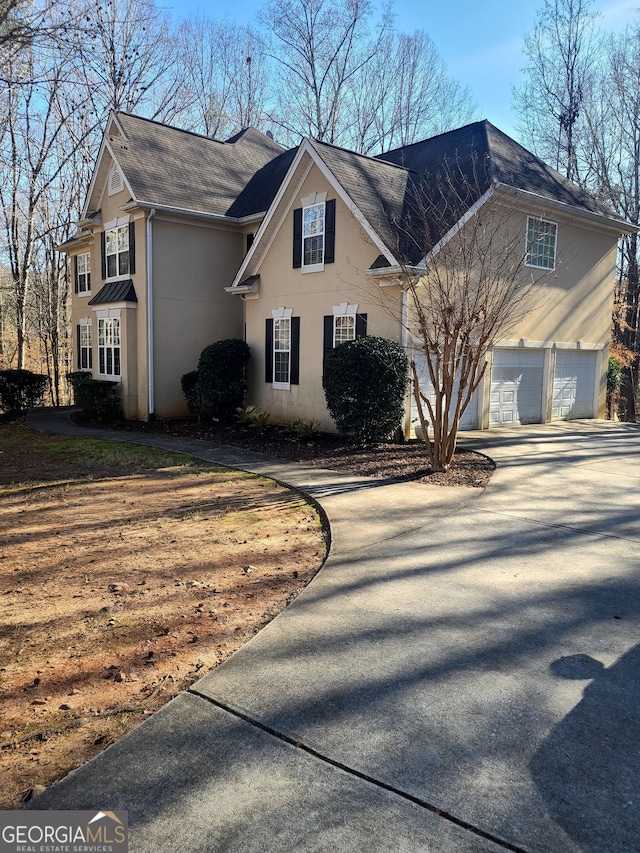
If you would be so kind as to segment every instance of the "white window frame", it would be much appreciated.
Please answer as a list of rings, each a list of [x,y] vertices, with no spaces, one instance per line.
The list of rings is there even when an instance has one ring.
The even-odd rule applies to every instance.
[[[273,325],[272,356],[272,363],[273,375],[272,388],[278,390],[290,390],[291,386],[290,380],[291,372],[291,344],[292,324],[291,320],[293,313],[293,309],[284,307],[272,310]],[[285,353],[288,355],[288,363],[286,373],[287,377],[286,381],[277,380],[277,354],[282,354]],[[288,328],[288,347],[276,347],[276,343],[280,328]]]
[[[91,295],[91,255],[89,251],[85,253],[81,253],[76,256],[76,267],[77,289],[77,294],[87,295]],[[81,272],[81,266],[85,267]]]
[[[533,216],[527,216],[527,222],[525,240],[525,265],[532,268],[541,269],[549,271],[555,270],[557,254],[557,245],[558,223],[541,217]],[[541,234],[533,240],[530,240],[530,228],[542,225],[553,227],[552,235],[553,241],[553,256],[551,265],[540,263],[532,262],[532,251],[533,247],[548,236],[548,234]],[[536,253],[536,260],[540,259],[541,254],[545,257],[544,253]],[[544,244],[542,248],[547,248]]]
[[[105,281],[113,281],[130,275],[129,227],[129,217],[125,219],[118,219],[105,225]],[[116,261],[115,266],[117,271],[113,274],[109,275],[109,257],[115,257]],[[108,244],[110,239],[110,235],[115,235],[116,251],[108,252]],[[120,235],[124,235],[124,242],[127,249],[119,248],[119,241]],[[120,257],[126,253],[127,259],[125,270]]]
[[[92,322],[90,318],[79,319],[79,341],[78,364],[78,369],[84,371],[92,371]],[[86,362],[86,366],[83,365],[83,351],[86,357],[84,360]]]
[[[302,199],[302,247],[301,270],[304,273],[324,271],[324,261],[326,241],[326,192],[313,194]],[[320,255],[320,260],[312,263],[305,263],[305,248],[308,241],[319,238],[322,237],[322,247]],[[307,229],[305,220],[307,211],[314,209],[312,208],[322,209],[322,225],[321,230],[306,233]]]
[[[358,304],[340,303],[342,304],[332,307],[333,317],[333,335],[332,344],[334,348],[341,343],[356,339],[356,316],[358,308]],[[337,340],[339,327],[342,326],[345,319],[350,320],[350,323],[346,324],[347,328],[350,325],[352,329],[352,335],[349,337],[342,337],[342,340]]]
[[[97,311],[98,331],[98,377],[112,381],[120,381],[122,376],[122,328],[120,310]],[[117,359],[117,365],[119,372],[107,372],[109,352],[111,355],[111,367],[115,368]],[[105,370],[100,370],[104,364]]]

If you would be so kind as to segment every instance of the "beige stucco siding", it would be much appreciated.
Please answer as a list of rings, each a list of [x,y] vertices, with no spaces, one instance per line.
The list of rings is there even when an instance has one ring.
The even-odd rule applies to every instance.
[[[251,350],[249,400],[271,414],[272,421],[284,423],[297,419],[318,421],[324,429],[335,429],[326,408],[322,384],[323,334],[323,316],[332,314],[332,306],[345,302],[358,305],[358,313],[367,315],[367,334],[401,340],[399,309],[400,292],[398,288],[383,290],[363,274],[381,252],[365,234],[361,226],[322,175],[314,166],[298,190],[293,201],[284,214],[274,238],[259,267],[260,282],[258,298],[245,301],[246,338]],[[336,198],[335,263],[325,264],[323,271],[306,273],[292,266],[293,209],[302,206],[302,199],[311,193],[326,193],[327,200]],[[287,390],[275,389],[265,381],[265,320],[272,318],[272,311],[282,307],[292,309],[293,315],[300,318],[300,382]]]
[[[153,260],[155,411],[158,416],[173,416],[187,413],[180,383],[181,375],[195,369],[202,349],[217,340],[228,338],[243,338],[242,306],[240,300],[231,298],[223,289],[231,283],[244,254],[245,236],[239,231],[219,226],[213,227],[162,219],[158,214],[152,221]],[[146,362],[146,353],[140,351],[139,359]]]
[[[508,334],[509,338],[520,338],[543,342],[564,343],[582,343],[603,346],[608,344],[616,267],[617,233],[597,229],[585,222],[564,221],[547,213],[548,218],[558,222],[557,257],[555,270],[547,272],[525,268],[525,274],[540,278],[532,300],[532,311]],[[520,217],[523,236],[526,228],[526,215]]]

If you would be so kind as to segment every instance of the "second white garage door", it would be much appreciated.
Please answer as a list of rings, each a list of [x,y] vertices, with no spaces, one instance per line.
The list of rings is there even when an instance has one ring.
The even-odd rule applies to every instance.
[[[565,350],[556,351],[553,391],[552,419],[566,419],[586,417],[590,418],[594,416],[595,380],[597,353],[593,351]]]
[[[494,349],[491,379],[490,414],[489,426],[506,426],[519,424],[538,423],[542,422],[542,401],[544,354],[543,350],[525,349]]]

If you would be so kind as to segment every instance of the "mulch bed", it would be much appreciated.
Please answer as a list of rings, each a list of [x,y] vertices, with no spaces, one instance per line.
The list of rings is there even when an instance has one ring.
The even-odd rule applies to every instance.
[[[447,473],[435,472],[430,469],[424,443],[415,440],[403,443],[382,442],[364,446],[358,445],[340,436],[320,432],[311,437],[299,437],[283,427],[271,425],[261,428],[240,425],[201,424],[189,419],[159,419],[153,422],[127,421],[108,425],[113,428],[150,433],[159,433],[198,439],[264,453],[278,458],[305,463],[317,467],[391,480],[412,480],[435,485],[482,488],[487,485],[495,469],[495,463],[487,457],[474,452],[457,451],[451,469]],[[81,423],[81,416],[74,416]]]

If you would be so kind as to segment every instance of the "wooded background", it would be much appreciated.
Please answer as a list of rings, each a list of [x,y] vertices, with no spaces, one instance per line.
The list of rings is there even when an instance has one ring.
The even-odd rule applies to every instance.
[[[471,93],[453,78],[426,31],[400,32],[394,27],[391,6],[379,7],[370,0],[266,0],[253,26],[239,26],[228,19],[194,18],[176,23],[151,0],[0,0],[0,368],[27,367],[50,376],[50,403],[68,402],[65,373],[72,368],[69,320],[70,289],[66,258],[54,248],[70,237],[80,214],[110,109],[123,110],[224,140],[248,125],[270,132],[286,148],[309,136],[366,154],[380,153],[480,119]],[[626,31],[614,34],[603,30],[590,0],[543,0],[534,30],[523,36],[523,84],[512,93],[518,141],[634,224],[640,224],[640,16],[631,11]],[[632,234],[621,241],[612,330],[612,353],[624,370],[619,416],[632,421],[638,417],[639,309],[638,239]]]

